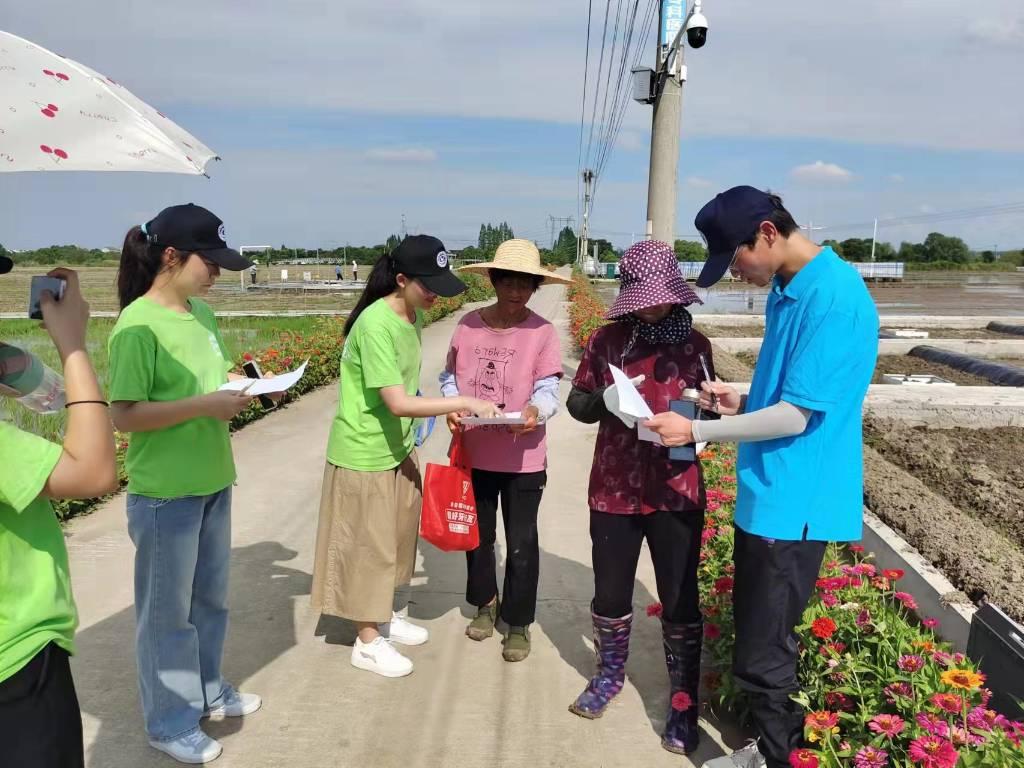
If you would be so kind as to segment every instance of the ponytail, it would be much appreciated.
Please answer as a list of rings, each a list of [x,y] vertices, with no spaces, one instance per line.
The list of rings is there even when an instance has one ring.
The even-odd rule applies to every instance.
[[[389,295],[394,292],[397,286],[397,272],[394,261],[389,254],[383,254],[375,263],[367,279],[366,286],[355,307],[351,310],[344,328],[344,334],[349,335],[359,316],[366,308],[379,299]]]
[[[150,290],[157,275],[162,267],[163,246],[151,244],[138,224],[128,231],[124,240],[117,277],[117,286],[120,308],[122,312],[127,306]]]

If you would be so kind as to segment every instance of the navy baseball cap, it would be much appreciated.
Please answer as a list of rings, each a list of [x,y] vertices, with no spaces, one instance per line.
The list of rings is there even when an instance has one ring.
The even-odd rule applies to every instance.
[[[13,261],[9,258],[5,256],[0,256],[0,274],[5,274],[11,271],[13,267]]]
[[[737,186],[719,194],[701,208],[695,219],[695,226],[701,233],[708,248],[708,258],[696,282],[697,287],[707,288],[718,282],[725,274],[733,260],[736,249],[748,241],[762,222],[769,219],[777,207],[768,193],[749,186]]]
[[[426,235],[411,235],[404,238],[391,254],[397,272],[416,279],[434,294],[443,297],[452,297],[460,294],[467,290],[467,286],[452,273],[450,266],[450,258],[442,241],[434,237]]]
[[[223,221],[203,207],[190,203],[166,208],[153,219],[142,226],[142,230],[151,244],[170,247],[183,252],[199,254],[219,267],[231,271],[240,271],[252,266],[252,262],[233,249],[227,247]]]

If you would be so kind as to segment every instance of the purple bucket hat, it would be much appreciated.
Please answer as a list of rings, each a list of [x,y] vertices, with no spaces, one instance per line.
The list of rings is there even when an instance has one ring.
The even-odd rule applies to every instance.
[[[666,303],[686,305],[703,303],[679,272],[678,260],[674,251],[668,244],[655,240],[646,240],[637,243],[626,250],[619,264],[621,285],[618,296],[606,314],[607,319],[614,319],[653,306]]]

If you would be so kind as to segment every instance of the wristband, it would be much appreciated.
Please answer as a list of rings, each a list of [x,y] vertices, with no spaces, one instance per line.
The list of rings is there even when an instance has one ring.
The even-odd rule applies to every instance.
[[[109,404],[107,401],[99,400],[82,400],[80,401],[74,401],[66,403],[64,406],[65,409],[69,408],[72,406],[82,404],[99,404],[109,408]]]

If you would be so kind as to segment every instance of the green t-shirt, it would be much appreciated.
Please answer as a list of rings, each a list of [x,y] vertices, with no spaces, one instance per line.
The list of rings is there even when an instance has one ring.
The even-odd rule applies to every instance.
[[[0,421],[0,683],[20,670],[51,641],[74,654],[73,638],[77,622],[77,613],[72,594],[67,553],[62,533],[51,504],[40,495],[62,452],[60,446],[21,430],[7,422]]]
[[[379,389],[400,384],[411,397],[416,395],[420,378],[422,314],[418,312],[414,324],[398,316],[385,300],[381,299],[368,306],[358,318],[345,342],[340,368],[339,403],[328,441],[327,456],[329,462],[340,467],[362,471],[384,471],[399,465],[414,450],[414,419],[394,416],[387,408],[380,395]]]
[[[149,402],[170,402],[215,392],[227,381],[227,373],[232,367],[210,307],[202,301],[191,299],[191,313],[177,313],[144,297],[136,300],[122,311],[109,339],[109,397],[111,401]],[[236,477],[227,421],[210,418],[198,418],[150,432],[131,433],[126,459],[129,492],[161,499],[211,495],[231,486]]]

